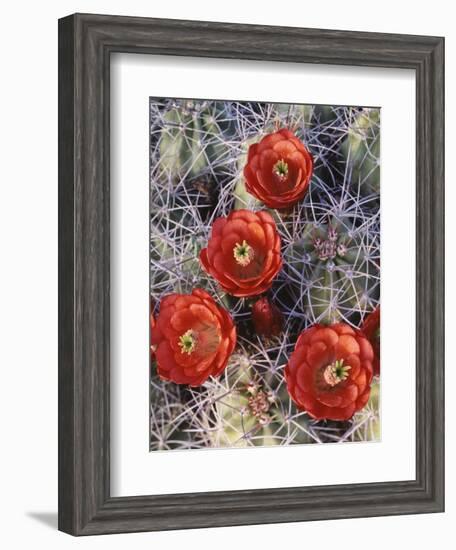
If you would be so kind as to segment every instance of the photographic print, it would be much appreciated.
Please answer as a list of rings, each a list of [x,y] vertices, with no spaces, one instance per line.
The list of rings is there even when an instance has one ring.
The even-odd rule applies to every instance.
[[[150,451],[327,443],[364,442],[380,440],[380,107],[340,106],[165,98],[150,98]]]

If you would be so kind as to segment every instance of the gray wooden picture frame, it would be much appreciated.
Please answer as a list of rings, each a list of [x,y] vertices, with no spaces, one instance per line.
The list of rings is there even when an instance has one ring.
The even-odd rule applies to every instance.
[[[76,14],[59,20],[59,411],[59,530],[75,535],[129,532],[438,512],[444,511],[444,38],[402,35],[125,17]],[[167,495],[110,497],[110,53],[119,52],[414,69],[416,78],[416,479],[391,482]]]

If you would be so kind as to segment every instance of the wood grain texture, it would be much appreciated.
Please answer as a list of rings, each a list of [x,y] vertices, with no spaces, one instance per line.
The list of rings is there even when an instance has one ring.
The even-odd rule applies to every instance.
[[[77,14],[59,21],[59,530],[78,535],[224,526],[443,511],[444,505],[444,320],[444,43],[443,38],[324,30]],[[109,323],[109,118],[110,114],[109,73],[110,53],[123,52],[308,63],[406,68],[416,70],[417,96],[417,251],[417,297],[416,480],[398,482],[114,498],[109,491],[109,456],[110,452]]]
[[[59,113],[58,170],[59,185],[58,202],[58,229],[59,235],[58,282],[59,286],[58,299],[59,318],[58,357],[59,366],[58,373],[58,426],[59,436],[58,459],[59,476],[58,511],[60,529],[74,533],[74,488],[75,484],[73,460],[74,444],[74,406],[73,391],[74,355],[73,340],[74,298],[71,290],[74,286],[73,244],[74,240],[74,188],[73,167],[75,163],[73,140],[75,124],[74,115],[74,49],[73,45],[74,29],[74,19],[70,18],[60,22],[58,47],[59,63],[59,94],[58,109]],[[61,482],[62,472],[66,472],[65,482]]]

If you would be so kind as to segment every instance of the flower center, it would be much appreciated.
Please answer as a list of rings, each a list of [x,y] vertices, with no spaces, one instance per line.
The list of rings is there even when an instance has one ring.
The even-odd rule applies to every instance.
[[[242,243],[236,243],[236,244],[233,250],[233,254],[236,261],[239,265],[244,266],[249,265],[253,257],[254,252],[251,246],[250,246],[244,239]]]
[[[273,172],[281,179],[285,179],[288,175],[288,164],[282,159],[281,159],[275,163],[273,167]]]
[[[325,368],[323,375],[325,382],[332,387],[347,379],[349,375],[349,371],[351,368],[351,366],[343,364],[345,360],[341,359],[336,361]]]
[[[183,334],[179,338],[179,345],[181,349],[181,353],[186,353],[190,355],[195,349],[197,341],[196,335],[193,330],[190,329]]]

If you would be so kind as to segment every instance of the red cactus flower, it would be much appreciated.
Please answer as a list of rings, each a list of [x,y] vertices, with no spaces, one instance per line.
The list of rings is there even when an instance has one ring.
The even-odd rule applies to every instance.
[[[305,196],[313,170],[313,159],[306,147],[292,132],[286,129],[282,129],[274,133],[266,135],[259,143],[249,146],[247,164],[244,169],[247,191],[271,208],[284,208],[294,204]]]
[[[374,375],[379,375],[380,371],[380,306],[379,306],[365,318],[364,322],[361,329],[367,338],[370,342],[373,348],[374,352],[374,356],[373,367]]]
[[[232,211],[227,217],[220,217],[214,222],[207,248],[203,249],[200,254],[200,260],[204,269],[217,280],[226,292],[237,297],[245,297],[261,294],[270,288],[274,278],[282,267],[282,262],[280,249],[281,243],[274,220],[269,214],[263,211],[257,213],[246,210]]]
[[[370,386],[373,374],[372,362],[374,357],[372,346],[361,332],[353,329],[345,323],[337,323],[329,326],[317,325],[303,331],[299,337],[294,350],[285,369],[285,376],[289,393],[299,408],[305,411],[315,419],[347,420],[366,405],[370,394]]]
[[[283,323],[283,316],[278,307],[265,297],[263,297],[256,301],[252,308],[252,318],[255,330],[258,335],[262,335],[267,337],[276,336],[282,331]]]
[[[152,335],[154,331],[155,325],[156,327],[156,322],[154,317],[152,311],[150,313],[150,343],[151,341],[150,348],[150,356],[151,360],[155,360],[155,347],[152,343]]]
[[[210,376],[218,376],[225,368],[230,355],[233,351],[236,343],[236,330],[230,314],[217,304],[208,293],[200,289],[194,289],[191,295],[171,294],[162,299],[160,309],[152,335],[152,343],[156,348],[156,354],[158,374],[162,379],[192,386],[198,386],[205,382]]]

